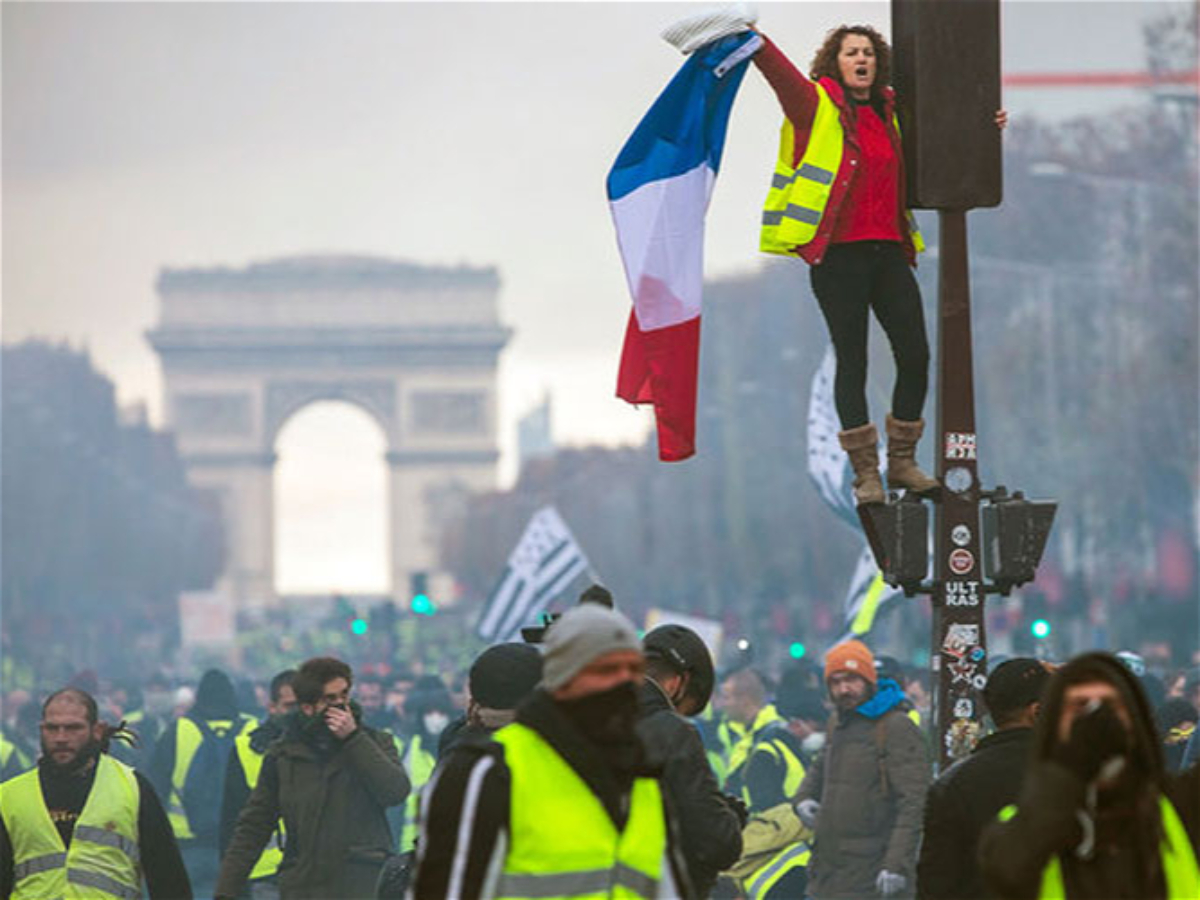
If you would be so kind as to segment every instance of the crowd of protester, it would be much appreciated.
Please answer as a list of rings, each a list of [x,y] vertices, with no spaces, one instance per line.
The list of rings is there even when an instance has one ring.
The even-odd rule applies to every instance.
[[[136,873],[152,897],[341,897],[538,896],[531,884],[570,884],[544,851],[576,833],[613,831],[617,857],[596,864],[632,879],[613,895],[780,898],[1058,896],[1174,896],[1200,883],[1194,861],[1200,814],[1196,726],[1200,713],[1200,667],[1154,672],[1137,653],[1087,654],[1059,665],[1027,658],[993,659],[982,696],[991,729],[969,757],[935,775],[928,675],[850,640],[828,650],[821,664],[801,659],[772,674],[744,665],[717,674],[705,644],[686,627],[662,626],[641,639],[619,613],[589,602],[550,627],[543,646],[504,644],[489,648],[463,673],[357,672],[334,657],[316,657],[259,680],[212,668],[193,683],[151,672],[141,684],[113,684],[89,671],[39,693],[13,689],[3,695],[0,748],[5,814],[0,835],[0,897],[39,896],[35,862],[55,855],[30,856],[12,798],[25,798],[33,771],[62,842],[65,878],[100,878],[117,863],[89,861],[84,851],[91,794],[133,784],[130,839],[143,844]],[[559,792],[599,798],[594,814],[554,803]],[[140,897],[137,880],[112,894]],[[658,827],[647,808],[666,810]],[[635,847],[657,846],[659,860]],[[596,853],[584,843],[567,854]]]

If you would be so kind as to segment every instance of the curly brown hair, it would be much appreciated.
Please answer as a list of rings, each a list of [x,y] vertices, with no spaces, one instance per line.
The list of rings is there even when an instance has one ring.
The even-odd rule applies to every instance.
[[[876,60],[876,74],[871,89],[872,100],[881,98],[883,88],[891,83],[891,49],[887,42],[879,32],[869,25],[842,25],[828,33],[822,45],[816,53],[810,66],[810,77],[814,82],[824,77],[832,78],[841,85],[842,81],[837,59],[844,38],[850,34],[867,37],[872,43]]]

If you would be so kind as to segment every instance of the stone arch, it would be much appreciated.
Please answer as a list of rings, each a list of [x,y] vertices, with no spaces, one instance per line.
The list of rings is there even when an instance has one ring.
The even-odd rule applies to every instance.
[[[224,512],[227,535],[227,566],[218,586],[243,607],[275,604],[272,477],[275,442],[284,423],[304,406],[322,400],[344,400],[365,410],[384,429],[390,477],[391,591],[397,599],[405,596],[412,573],[437,571],[440,521],[447,497],[440,484],[475,490],[494,489],[498,462],[496,375],[499,354],[511,336],[497,315],[498,276],[494,268],[432,267],[369,257],[310,256],[272,260],[241,268],[164,270],[158,279],[159,323],[147,335],[162,364],[167,425],[173,430],[192,483],[217,495]]]

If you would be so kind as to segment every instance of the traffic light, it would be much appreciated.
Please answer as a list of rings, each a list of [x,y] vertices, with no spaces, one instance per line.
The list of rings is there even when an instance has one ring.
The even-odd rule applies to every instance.
[[[432,616],[436,611],[436,607],[428,593],[428,573],[424,571],[418,571],[410,574],[410,609],[414,614]]]
[[[795,641],[790,644],[789,651],[790,658],[798,660],[801,659],[805,656],[807,651],[806,646],[801,642]]]
[[[366,634],[369,627],[367,621],[360,616],[357,616],[350,621],[350,629],[353,634],[357,636],[362,636]]]
[[[1031,623],[1030,627],[1030,631],[1033,637],[1037,639],[1046,639],[1051,633],[1052,629],[1048,620],[1043,618],[1038,618]]]

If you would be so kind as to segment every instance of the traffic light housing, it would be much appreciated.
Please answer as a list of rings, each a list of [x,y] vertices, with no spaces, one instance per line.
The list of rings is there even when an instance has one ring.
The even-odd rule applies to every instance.
[[[1045,549],[1057,506],[1054,501],[1029,501],[1020,490],[1009,497],[1003,487],[997,487],[991,504],[983,507],[982,516],[984,570],[1005,595],[1014,586],[1019,586],[1033,580]]]
[[[410,574],[410,609],[414,614],[432,616],[436,611],[436,607],[429,594],[428,583],[428,573],[424,571],[417,571]]]

